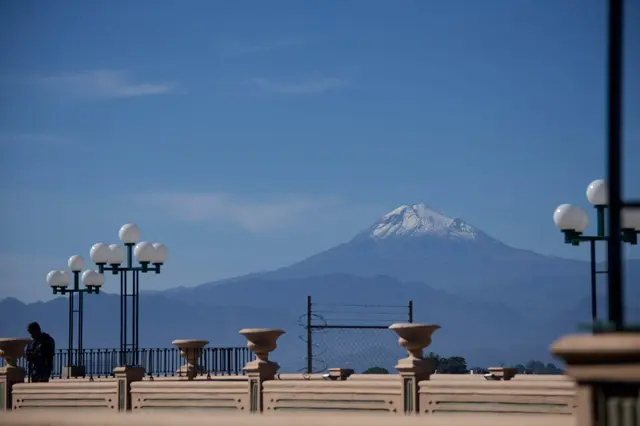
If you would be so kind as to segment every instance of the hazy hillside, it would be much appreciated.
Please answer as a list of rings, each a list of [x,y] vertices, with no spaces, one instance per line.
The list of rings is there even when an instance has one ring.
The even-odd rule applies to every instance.
[[[304,334],[298,320],[305,310],[306,295],[311,294],[317,302],[346,303],[356,300],[362,304],[405,304],[411,297],[415,305],[415,320],[438,323],[443,326],[434,342],[433,349],[446,354],[463,354],[478,364],[496,362],[496,355],[501,359],[520,358],[518,346],[514,341],[495,350],[490,343],[495,335],[521,334],[533,329],[534,325],[523,318],[517,311],[503,305],[481,302],[433,289],[421,283],[404,283],[389,277],[365,278],[342,275],[335,275],[273,282],[256,279],[222,285],[200,287],[183,292],[179,299],[147,294],[141,298],[141,346],[167,347],[174,338],[206,338],[216,345],[235,345],[244,343],[236,331],[244,327],[281,327],[289,332],[282,339],[280,359],[289,370],[303,365],[305,343],[298,337]],[[57,338],[59,348],[66,345],[67,319],[67,304],[65,299],[59,298],[51,302],[26,305],[13,299],[6,299],[0,302],[0,335],[25,335],[24,328],[29,321],[37,320]],[[116,347],[118,342],[118,297],[109,295],[100,295],[86,298],[85,347]],[[341,349],[324,355],[329,361],[334,355],[341,359],[346,355],[364,351],[379,344],[380,332],[354,331],[346,332],[327,332],[322,339],[327,348],[337,344]],[[345,349],[345,341],[354,346]],[[398,321],[407,320],[399,315]],[[361,361],[354,359],[354,366]]]

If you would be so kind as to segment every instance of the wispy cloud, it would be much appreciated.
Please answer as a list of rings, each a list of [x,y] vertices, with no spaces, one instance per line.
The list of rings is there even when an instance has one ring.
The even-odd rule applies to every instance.
[[[223,41],[216,44],[216,48],[220,53],[228,55],[259,54],[268,53],[288,48],[300,46],[304,45],[304,40],[297,38],[285,38],[283,39],[254,42],[230,41]]]
[[[161,208],[180,220],[191,222],[201,222],[221,220],[233,223],[249,231],[260,232],[291,226],[307,219],[309,215],[318,214],[341,205],[343,201],[334,197],[312,197],[291,195],[265,201],[255,201],[245,200],[223,193],[158,193],[149,195],[142,195],[138,198],[141,202]]]
[[[333,78],[318,78],[296,81],[277,81],[264,78],[255,78],[251,80],[253,84],[266,91],[274,93],[290,95],[307,95],[320,94],[345,87],[348,83],[345,79],[331,77]]]
[[[175,82],[156,82],[152,83],[135,81],[125,71],[105,70],[94,70],[81,72],[64,74],[39,78],[38,82],[49,89],[57,91],[63,94],[86,99],[120,99],[159,95],[165,95],[181,93]]]
[[[14,145],[29,146],[27,145],[53,146],[68,145],[71,141],[67,138],[45,133],[0,133],[0,145],[5,146]]]

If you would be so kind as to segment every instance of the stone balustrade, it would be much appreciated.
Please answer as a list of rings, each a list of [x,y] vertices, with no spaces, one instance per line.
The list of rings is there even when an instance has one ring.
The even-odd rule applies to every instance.
[[[548,376],[516,375],[512,369],[491,368],[491,376],[433,374],[434,367],[422,354],[439,326],[427,324],[394,324],[389,328],[398,334],[400,346],[407,350],[407,357],[399,360],[396,366],[399,374],[356,374],[345,369],[330,369],[329,374],[278,374],[279,365],[270,358],[284,329],[244,329],[240,331],[257,358],[244,366],[245,375],[217,377],[199,375],[198,359],[207,340],[174,340],[186,362],[180,369],[180,378],[146,378],[141,368],[119,367],[114,372],[114,378],[99,380],[54,380],[48,383],[24,383],[24,371],[15,365],[15,360],[23,355],[24,339],[0,339],[0,349],[8,365],[0,371],[0,401],[4,409],[19,413],[30,409],[65,408],[103,409],[109,411],[204,410],[219,413],[223,412],[279,414],[294,411],[334,411],[360,413],[415,414],[432,417],[472,414],[476,416],[517,415],[516,425],[537,415],[541,425],[577,419],[580,426],[610,425],[614,426],[637,426],[638,392],[640,385],[640,341],[637,334],[586,335],[562,339],[554,345],[553,352],[568,363],[568,376]],[[594,402],[606,408],[592,410]]]

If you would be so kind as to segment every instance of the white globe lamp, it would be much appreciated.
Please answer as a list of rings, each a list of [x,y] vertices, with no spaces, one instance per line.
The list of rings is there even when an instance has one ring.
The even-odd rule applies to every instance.
[[[104,265],[110,262],[111,256],[111,252],[108,245],[103,243],[96,243],[91,247],[90,252],[90,256],[92,261],[97,265]]]
[[[604,206],[608,205],[608,186],[605,180],[599,179],[600,180],[595,180],[589,184],[586,191],[586,195],[589,202],[596,207],[600,206]]]
[[[77,255],[73,255],[75,256],[71,256],[68,260],[68,265],[69,269],[73,272],[80,272],[84,267],[84,260],[81,256]]]
[[[87,270],[82,273],[82,280],[83,284],[87,287],[101,287],[104,283],[104,276],[101,274],[94,270]]]
[[[122,242],[126,244],[134,244],[138,242],[140,238],[140,230],[138,226],[134,224],[125,224],[120,228],[119,233],[119,237]]]
[[[112,265],[119,265],[123,263],[125,258],[125,253],[124,249],[120,246],[116,244],[112,244],[108,246],[110,252],[109,261],[108,263]]]
[[[134,253],[136,257],[140,263],[150,263],[154,258],[156,254],[156,251],[152,244],[148,242],[141,242],[136,245],[134,249]]]
[[[69,286],[71,282],[71,278],[69,274],[65,271],[60,271],[61,274],[59,279],[60,281],[60,287],[67,287]]]
[[[154,249],[154,255],[152,261],[153,264],[161,265],[165,262],[168,256],[168,250],[166,246],[164,244],[155,242],[152,245]]]
[[[568,204],[562,204],[556,208],[553,215],[553,219],[556,226],[563,231],[571,231],[581,233],[588,227],[588,215],[580,208],[576,206]]]
[[[56,270],[52,270],[47,274],[46,279],[48,285],[52,287],[61,287],[62,279],[62,271]]]

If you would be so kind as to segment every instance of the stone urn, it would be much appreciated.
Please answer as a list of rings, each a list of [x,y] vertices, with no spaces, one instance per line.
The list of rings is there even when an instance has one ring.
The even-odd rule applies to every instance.
[[[432,336],[435,331],[441,327],[435,324],[400,323],[397,323],[390,326],[389,328],[399,336],[399,345],[407,350],[410,358],[419,359],[423,359],[423,350],[430,345]]]
[[[260,328],[253,328],[249,329],[243,329],[238,332],[245,337],[247,341],[247,346],[251,351],[255,353],[257,360],[262,361],[268,361],[269,353],[273,351],[277,348],[277,339],[286,332],[282,329]]]
[[[0,355],[6,362],[6,368],[17,368],[17,360],[25,355],[25,350],[27,345],[32,342],[32,339],[26,338],[0,338]]]
[[[198,365],[198,361],[202,356],[205,346],[210,342],[206,340],[184,339],[173,340],[171,343],[180,349],[180,353],[187,363],[178,368],[177,373],[181,375],[185,374],[189,380],[193,380],[198,374],[204,372],[204,368]]]
[[[430,345],[433,333],[441,327],[435,324],[403,323],[395,323],[388,328],[394,331],[399,337],[398,341],[400,346],[407,350],[409,357],[399,360],[395,368],[402,374],[414,374],[421,379],[428,379],[435,369],[435,366],[431,360],[424,359],[423,353],[424,349]]]
[[[276,363],[269,360],[269,353],[273,351],[277,348],[277,339],[286,332],[282,329],[262,328],[252,328],[250,329],[243,329],[238,332],[245,337],[247,341],[247,346],[256,356],[256,360],[249,362],[245,365],[244,370],[249,376],[257,376],[262,380],[272,380],[280,366]]]

